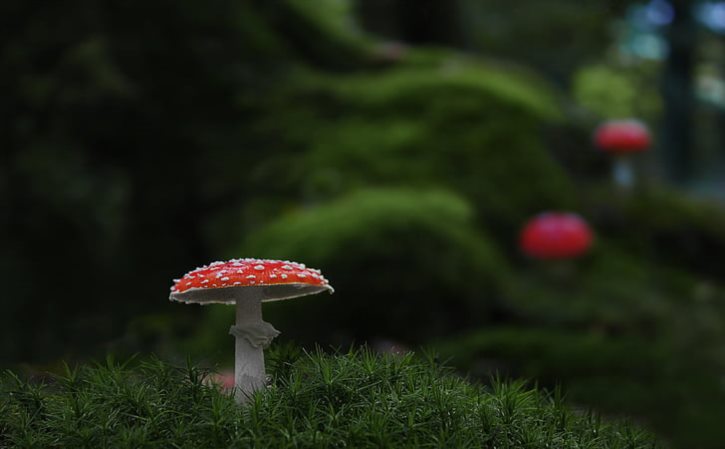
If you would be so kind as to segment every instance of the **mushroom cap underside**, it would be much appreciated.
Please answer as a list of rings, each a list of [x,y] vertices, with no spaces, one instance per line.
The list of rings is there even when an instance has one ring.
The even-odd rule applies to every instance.
[[[314,285],[298,283],[281,284],[206,288],[191,288],[181,292],[171,292],[169,300],[184,303],[211,304],[235,304],[238,299],[243,299],[247,297],[258,297],[263,302],[277,301],[315,294],[325,291],[334,292],[330,285]]]

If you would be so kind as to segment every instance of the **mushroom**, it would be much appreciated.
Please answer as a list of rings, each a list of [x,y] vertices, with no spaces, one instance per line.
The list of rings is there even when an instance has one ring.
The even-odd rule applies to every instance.
[[[221,389],[226,391],[230,391],[234,389],[235,379],[233,370],[226,370],[216,373],[211,373],[205,380],[206,385],[213,385],[217,386]]]
[[[625,190],[631,189],[635,181],[635,176],[631,154],[635,153],[644,152],[649,149],[651,142],[650,134],[645,124],[634,119],[614,120],[606,122],[599,126],[595,132],[594,137],[595,144],[601,150],[614,156],[612,176],[615,185]]]
[[[334,290],[319,270],[308,268],[303,264],[288,261],[248,259],[234,259],[224,262],[215,262],[186,273],[182,278],[174,280],[169,300],[185,303],[210,304],[214,303],[229,304],[236,304],[236,324],[230,328],[230,334],[235,337],[235,397],[239,403],[243,403],[256,391],[264,387],[266,383],[263,351],[280,332],[270,324],[262,320],[261,302],[289,299],[321,292],[326,290],[332,293]]]
[[[545,260],[558,259],[570,259],[581,255],[587,252],[591,246],[593,239],[592,233],[588,225],[579,215],[572,213],[548,212],[539,215],[530,220],[521,231],[519,242],[521,250],[527,255],[533,258]]]

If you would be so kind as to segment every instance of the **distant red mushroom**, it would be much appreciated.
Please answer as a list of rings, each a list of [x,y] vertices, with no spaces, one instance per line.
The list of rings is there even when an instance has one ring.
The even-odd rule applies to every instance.
[[[573,258],[582,255],[588,251],[592,244],[593,238],[592,233],[588,225],[579,215],[572,213],[563,213],[549,212],[540,214],[529,221],[521,231],[519,243],[521,249],[528,257],[547,260]]]
[[[215,303],[236,304],[236,324],[230,328],[230,332],[236,339],[235,362],[235,384],[237,401],[244,402],[255,391],[264,387],[266,381],[263,351],[279,333],[272,325],[262,320],[261,302],[283,300],[326,291],[333,292],[333,288],[319,271],[294,262],[262,259],[233,259],[226,262],[215,262],[189,272],[180,279],[175,280],[171,289],[170,300],[185,303],[210,304]]]
[[[373,49],[373,57],[376,62],[385,63],[396,63],[401,61],[405,57],[409,50],[409,48],[403,43],[395,41],[388,41],[380,44]]]
[[[631,157],[632,153],[638,153],[648,151],[651,144],[651,137],[648,129],[645,124],[637,120],[630,119],[628,120],[614,120],[606,122],[599,126],[595,132],[594,137],[595,145],[602,151],[614,155],[613,178],[615,185],[629,190],[636,181]]]
[[[235,378],[233,370],[225,370],[218,373],[211,373],[207,379],[207,383],[211,385],[215,385],[219,387],[224,390],[233,390],[235,386]]]

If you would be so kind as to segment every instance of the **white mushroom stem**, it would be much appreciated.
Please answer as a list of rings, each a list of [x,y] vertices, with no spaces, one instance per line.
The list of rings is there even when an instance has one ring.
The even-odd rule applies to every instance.
[[[262,289],[252,288],[254,289],[245,289],[244,295],[237,298],[236,303],[236,324],[230,328],[230,334],[235,337],[235,397],[238,403],[246,403],[253,393],[265,387],[266,383],[266,377],[263,351],[279,333],[272,325],[262,320]]]
[[[618,187],[624,190],[630,190],[634,186],[635,178],[634,168],[632,159],[627,155],[616,155],[614,158],[612,175],[614,184]]]

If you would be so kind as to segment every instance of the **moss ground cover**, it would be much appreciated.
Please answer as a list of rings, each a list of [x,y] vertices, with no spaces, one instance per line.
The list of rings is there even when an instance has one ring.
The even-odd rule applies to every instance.
[[[594,415],[566,409],[559,393],[546,394],[519,383],[494,382],[490,387],[472,385],[436,362],[435,358],[418,359],[413,356],[381,356],[364,349],[336,355],[319,352],[304,353],[285,347],[271,352],[269,359],[272,382],[269,389],[257,395],[248,407],[238,407],[231,396],[204,381],[206,372],[190,364],[182,369],[157,360],[125,365],[111,362],[69,370],[43,383],[23,381],[9,371],[3,376],[0,400],[0,447],[25,448],[169,448],[222,448],[226,447],[285,448],[428,448],[576,448],[639,449],[658,447],[647,434],[629,425],[605,422]]]

